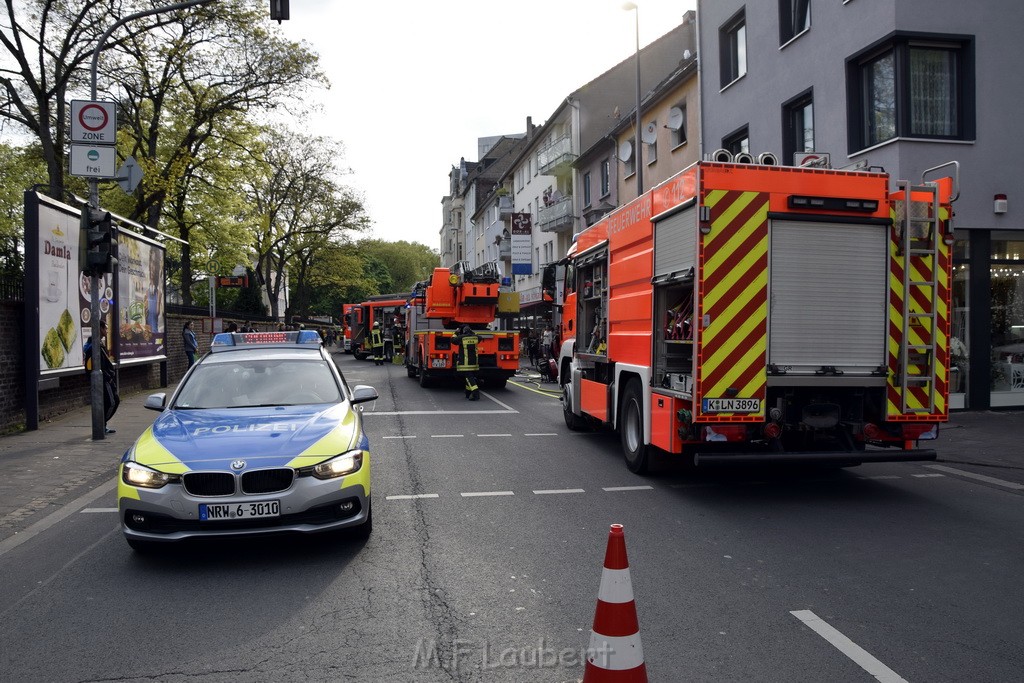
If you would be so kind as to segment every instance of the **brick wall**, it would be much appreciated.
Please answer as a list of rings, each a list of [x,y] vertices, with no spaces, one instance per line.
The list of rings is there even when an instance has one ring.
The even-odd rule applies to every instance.
[[[24,305],[20,302],[0,302],[0,432],[6,432],[25,423],[24,351],[23,347]],[[89,405],[90,395],[89,377],[83,374],[61,377],[59,387],[39,392],[39,421],[43,422],[75,409]],[[166,320],[167,326],[167,373],[170,386],[177,384],[187,368],[181,332],[185,320],[192,319],[198,342],[200,355],[208,351],[212,335],[203,333],[200,319],[168,313]],[[119,392],[124,397],[139,392],[157,390],[160,386],[160,363],[120,368],[119,373]],[[224,319],[224,324],[234,321],[241,326],[243,320]],[[257,324],[259,329],[270,329],[269,324]]]
[[[22,330],[23,326],[24,306],[22,302],[2,301],[0,305],[0,431],[5,431],[13,425],[24,421],[24,376]]]

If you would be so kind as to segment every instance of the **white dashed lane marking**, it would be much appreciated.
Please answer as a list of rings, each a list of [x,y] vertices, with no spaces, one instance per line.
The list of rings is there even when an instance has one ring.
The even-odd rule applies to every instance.
[[[514,491],[490,491],[488,492],[463,492],[459,494],[463,497],[478,497],[501,496],[514,496]]]
[[[533,493],[538,495],[557,494],[581,493],[585,493],[585,490],[581,488],[575,488],[573,489],[567,489],[545,490],[534,490]]]
[[[499,434],[498,432],[494,434],[477,434],[476,437],[511,437],[511,434],[503,433]]]
[[[643,486],[628,486],[610,487],[606,487],[602,488],[603,491],[610,492],[630,491],[649,490],[653,490],[653,486],[645,485]]]
[[[417,437],[414,435],[407,435],[405,436],[384,436],[381,438],[386,439],[414,439]]]
[[[462,438],[465,436],[461,434],[441,434],[437,435],[431,435],[431,438]]]
[[[119,510],[116,508],[85,508],[80,511],[82,513],[115,513]]]

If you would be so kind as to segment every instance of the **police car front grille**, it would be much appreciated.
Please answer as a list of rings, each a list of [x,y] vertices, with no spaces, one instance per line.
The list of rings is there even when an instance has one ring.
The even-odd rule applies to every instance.
[[[183,475],[182,479],[185,490],[191,495],[200,496],[220,496],[233,495],[235,491],[235,478],[233,474],[225,472],[191,472]]]
[[[295,473],[292,468],[276,468],[250,471],[243,474],[241,483],[243,492],[248,494],[277,492],[285,490],[291,486]]]

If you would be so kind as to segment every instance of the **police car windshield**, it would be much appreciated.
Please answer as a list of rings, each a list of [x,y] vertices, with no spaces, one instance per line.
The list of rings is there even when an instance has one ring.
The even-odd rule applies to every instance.
[[[195,368],[175,401],[175,408],[189,409],[212,408],[234,408],[331,403],[339,402],[342,397],[337,382],[326,361],[319,359],[278,359],[248,359],[229,362],[201,363]]]

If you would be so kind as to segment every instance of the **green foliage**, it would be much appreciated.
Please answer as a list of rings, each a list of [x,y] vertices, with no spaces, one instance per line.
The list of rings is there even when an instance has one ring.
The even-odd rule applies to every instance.
[[[383,292],[397,291],[402,292],[410,291],[415,283],[428,278],[435,267],[440,265],[440,257],[436,251],[424,245],[405,241],[389,242],[378,240],[363,240],[358,245],[360,253],[373,258],[386,267],[392,284],[383,288]]]
[[[22,277],[24,273],[23,235],[24,215],[24,191],[38,183],[45,183],[47,179],[45,164],[38,146],[15,147],[5,143],[0,143],[0,274],[11,277]]]

